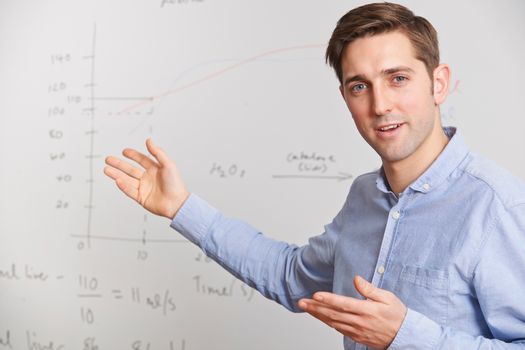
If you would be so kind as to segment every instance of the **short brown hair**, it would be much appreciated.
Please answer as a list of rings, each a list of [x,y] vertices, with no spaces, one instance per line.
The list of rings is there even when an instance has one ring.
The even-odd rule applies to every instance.
[[[364,5],[353,9],[340,18],[330,39],[326,52],[326,61],[334,70],[341,84],[343,82],[341,62],[344,50],[348,44],[359,38],[376,35],[398,30],[406,34],[413,46],[415,51],[416,58],[424,63],[432,81],[433,70],[439,65],[439,51],[437,33],[429,21],[422,17],[414,15],[412,11],[402,5],[385,2]]]

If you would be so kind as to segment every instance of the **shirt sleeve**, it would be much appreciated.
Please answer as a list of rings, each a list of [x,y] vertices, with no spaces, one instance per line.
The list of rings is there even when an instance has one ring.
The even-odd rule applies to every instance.
[[[461,350],[465,349],[474,350],[521,350],[525,349],[525,339],[508,342],[498,339],[490,339],[480,336],[475,336],[446,327],[441,326],[424,315],[414,310],[408,309],[405,319],[395,338],[387,350],[449,350],[456,349]],[[525,326],[522,322],[521,327]]]
[[[226,217],[195,194],[191,194],[173,220],[171,226],[203,250],[205,254],[214,260],[232,274],[267,297],[276,301],[291,311],[300,312],[297,303],[301,298],[310,297],[315,291],[332,291],[334,250],[342,222],[342,212],[326,227],[324,233],[309,240],[309,244],[302,247],[271,239],[243,221]]]
[[[492,227],[479,253],[478,260],[473,272],[472,281],[483,316],[493,336],[491,339],[480,336],[473,336],[459,330],[441,326],[421,313],[409,309],[402,325],[388,350],[393,350],[424,349],[422,350],[453,349],[489,350],[496,349],[525,349],[525,205],[521,204],[510,209],[500,215]]]

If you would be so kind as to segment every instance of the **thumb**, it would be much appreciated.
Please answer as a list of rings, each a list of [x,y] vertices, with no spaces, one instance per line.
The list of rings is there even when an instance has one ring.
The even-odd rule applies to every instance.
[[[146,146],[150,154],[152,154],[155,158],[160,164],[162,166],[166,166],[170,161],[169,157],[166,154],[161,148],[154,144],[151,138],[148,138],[146,142]]]
[[[381,298],[381,290],[360,276],[356,275],[354,279],[354,284],[355,286],[357,291],[363,296],[368,299],[375,301],[380,301],[384,298]]]

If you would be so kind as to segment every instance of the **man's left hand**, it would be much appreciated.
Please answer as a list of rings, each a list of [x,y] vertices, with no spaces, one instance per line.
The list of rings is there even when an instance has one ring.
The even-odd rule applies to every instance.
[[[395,337],[405,317],[407,310],[406,306],[393,293],[376,287],[361,277],[356,275],[354,282],[357,291],[367,299],[365,300],[342,296],[326,292],[316,292],[311,299],[301,299],[298,305],[302,309],[341,333],[351,338],[355,341],[377,349],[387,349]]]

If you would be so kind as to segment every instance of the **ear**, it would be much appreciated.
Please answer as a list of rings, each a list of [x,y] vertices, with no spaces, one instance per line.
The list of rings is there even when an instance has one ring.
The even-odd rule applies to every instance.
[[[433,95],[435,104],[438,105],[442,104],[445,100],[448,94],[449,85],[450,77],[450,67],[446,64],[441,64],[434,69],[433,76]]]

